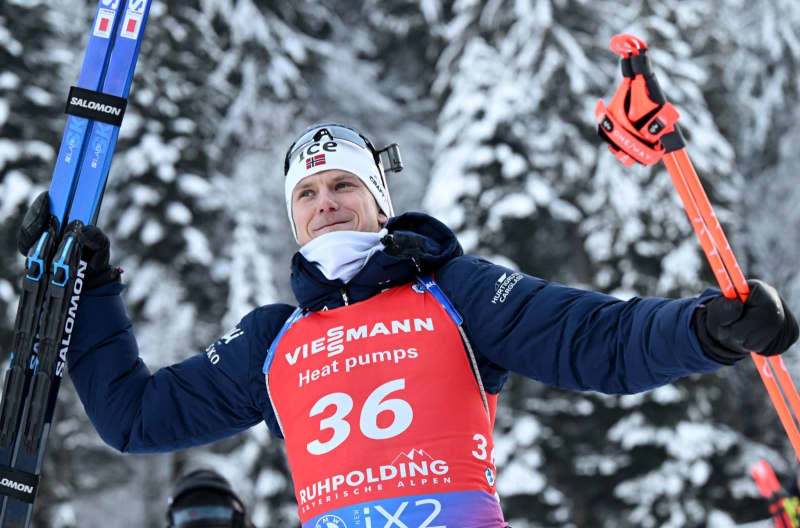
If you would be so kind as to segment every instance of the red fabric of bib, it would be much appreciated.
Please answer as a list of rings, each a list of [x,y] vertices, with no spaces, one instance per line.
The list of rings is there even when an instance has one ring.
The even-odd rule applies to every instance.
[[[470,491],[495,495],[492,430],[496,397],[488,398],[488,409],[457,327],[439,302],[417,285],[407,284],[384,292],[365,301],[331,310],[314,312],[298,320],[283,334],[268,367],[267,384],[272,404],[282,427],[302,523],[353,504],[423,495]]]

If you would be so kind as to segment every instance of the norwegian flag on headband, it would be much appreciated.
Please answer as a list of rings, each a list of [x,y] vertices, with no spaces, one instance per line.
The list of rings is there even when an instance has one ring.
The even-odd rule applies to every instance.
[[[325,154],[317,154],[306,159],[306,169],[310,169],[316,166],[320,165],[324,165],[326,162],[325,158]]]

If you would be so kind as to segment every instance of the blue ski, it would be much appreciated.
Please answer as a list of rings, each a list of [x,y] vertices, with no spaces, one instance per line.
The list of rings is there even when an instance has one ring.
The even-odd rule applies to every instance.
[[[67,108],[70,113],[49,190],[50,211],[58,223],[42,236],[29,254],[17,318],[11,364],[7,373],[0,416],[0,495],[6,496],[0,515],[0,527],[24,528],[29,525],[59,388],[65,365],[65,357],[82,286],[82,273],[86,263],[79,261],[79,249],[75,237],[81,226],[96,221],[109,170],[149,11],[150,0],[131,0],[121,9],[122,0],[100,0],[78,83],[70,92]],[[37,350],[36,337],[40,337]]]
[[[49,191],[51,212],[58,221],[57,232],[45,232],[31,251],[26,262],[27,273],[23,283],[23,292],[19,304],[10,366],[6,374],[0,419],[0,465],[10,465],[19,424],[20,415],[27,391],[24,387],[36,360],[32,353],[42,298],[46,283],[47,267],[55,240],[59,234],[74,192],[81,157],[88,134],[89,119],[69,115],[67,121]],[[118,6],[107,8],[101,0],[95,16],[92,33],[89,38],[82,68],[77,83],[79,87],[92,90],[99,90],[104,80],[113,43],[112,37],[118,24]]]

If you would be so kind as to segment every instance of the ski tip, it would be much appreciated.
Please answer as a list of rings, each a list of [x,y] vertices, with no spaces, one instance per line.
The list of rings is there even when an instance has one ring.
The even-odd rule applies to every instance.
[[[751,475],[759,491],[763,497],[771,499],[775,494],[781,492],[781,485],[771,466],[767,461],[762,459],[757,463],[752,465],[750,468]]]
[[[750,469],[751,474],[754,478],[758,478],[763,476],[767,474],[767,470],[765,467],[766,462],[764,460],[760,460],[759,462],[752,465]]]
[[[644,40],[630,34],[617,34],[612,37],[610,43],[610,48],[613,52],[626,58],[632,55],[638,55],[641,53],[646,52],[647,46]]]

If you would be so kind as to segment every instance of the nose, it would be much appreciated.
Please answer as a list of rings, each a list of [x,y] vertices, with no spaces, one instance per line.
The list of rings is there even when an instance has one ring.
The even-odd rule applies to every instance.
[[[335,210],[339,207],[338,203],[335,199],[334,195],[328,189],[324,189],[318,193],[317,209],[320,213]]]

